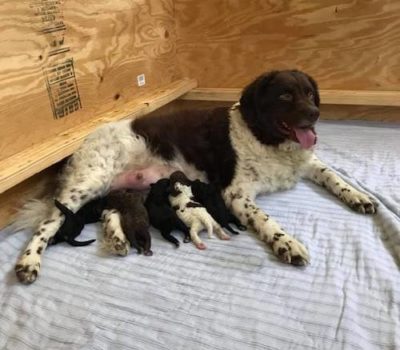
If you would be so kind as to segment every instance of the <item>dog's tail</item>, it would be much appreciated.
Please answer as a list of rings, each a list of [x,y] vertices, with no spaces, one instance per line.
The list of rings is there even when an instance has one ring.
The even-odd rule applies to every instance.
[[[51,209],[54,208],[52,198],[42,200],[34,199],[27,201],[22,208],[18,212],[14,218],[13,222],[11,223],[9,227],[12,232],[15,232],[26,229],[33,230],[37,228],[41,221],[45,220],[51,213]]]

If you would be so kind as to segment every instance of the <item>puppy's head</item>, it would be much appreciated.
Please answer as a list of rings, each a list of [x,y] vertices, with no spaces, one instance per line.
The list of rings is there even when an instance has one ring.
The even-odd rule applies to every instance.
[[[170,186],[169,191],[172,196],[176,196],[180,194],[180,193],[184,193],[185,195],[190,196],[192,195],[191,188],[191,182],[182,171],[176,171],[170,175]]]
[[[284,71],[275,71],[264,74],[259,77],[244,89],[240,101],[240,110],[247,125],[260,142],[271,145],[278,144],[288,139],[298,142],[303,148],[307,149],[313,146],[316,142],[316,135],[314,126],[319,117],[319,107],[320,101],[318,89],[316,82],[311,77],[304,73],[296,70],[286,70]]]

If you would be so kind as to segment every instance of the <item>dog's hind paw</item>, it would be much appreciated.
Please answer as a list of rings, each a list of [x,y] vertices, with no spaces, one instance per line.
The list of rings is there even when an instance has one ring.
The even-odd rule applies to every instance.
[[[115,236],[110,239],[107,239],[103,240],[102,248],[108,252],[108,253],[121,256],[125,256],[129,254],[130,248],[130,243],[125,239],[120,239],[119,237]]]
[[[24,255],[18,262],[15,267],[15,272],[18,279],[21,283],[28,284],[34,283],[39,274],[40,268],[40,260],[35,259],[34,257],[29,257],[31,256]]]

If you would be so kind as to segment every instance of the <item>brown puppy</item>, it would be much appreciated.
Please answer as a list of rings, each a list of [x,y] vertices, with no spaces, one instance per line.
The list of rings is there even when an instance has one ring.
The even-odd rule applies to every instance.
[[[145,197],[143,193],[135,190],[117,190],[115,191],[111,191],[107,197],[107,209],[114,209],[118,211],[120,215],[121,225],[122,229],[131,245],[132,246],[137,249],[138,253],[144,252],[142,254],[149,256],[153,254],[151,250],[151,237],[149,231],[149,220],[146,208],[145,208],[144,203]]]

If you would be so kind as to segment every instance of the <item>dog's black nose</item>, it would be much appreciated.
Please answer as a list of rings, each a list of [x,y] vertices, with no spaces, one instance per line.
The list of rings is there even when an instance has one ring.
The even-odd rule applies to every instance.
[[[308,119],[312,122],[316,122],[318,119],[320,115],[320,112],[318,108],[314,107],[315,108],[311,108],[308,113]]]

